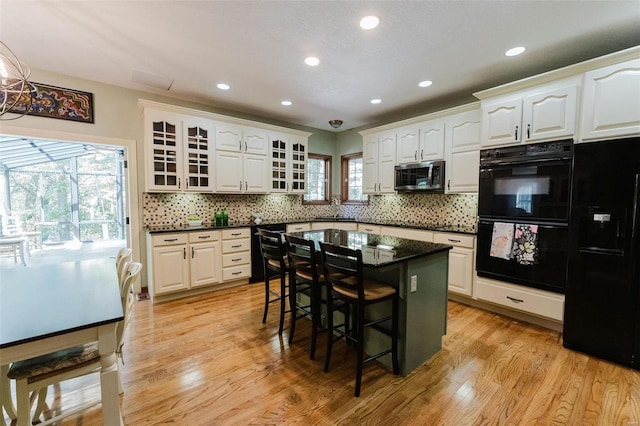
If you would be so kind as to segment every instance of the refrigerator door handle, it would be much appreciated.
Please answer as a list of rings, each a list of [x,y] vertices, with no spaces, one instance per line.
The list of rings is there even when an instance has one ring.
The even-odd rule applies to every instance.
[[[640,174],[635,174],[635,187],[633,205],[632,228],[632,240],[638,238],[638,222],[640,219],[638,218],[639,214],[638,210],[640,202]]]

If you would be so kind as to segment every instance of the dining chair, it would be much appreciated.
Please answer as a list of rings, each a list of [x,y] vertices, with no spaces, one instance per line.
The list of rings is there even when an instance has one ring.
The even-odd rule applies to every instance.
[[[312,329],[310,359],[315,359],[317,335],[321,327],[322,286],[324,285],[324,277],[321,272],[318,262],[320,258],[316,256],[315,242],[285,234],[286,245],[291,277],[289,292],[290,305],[292,310],[289,337],[289,345],[293,342],[297,318],[310,317],[312,322]],[[308,296],[308,304],[299,300],[299,293]]]
[[[281,233],[258,228],[261,250],[263,258],[265,282],[265,301],[263,319],[262,323],[266,323],[269,305],[280,301],[279,335],[283,333],[285,314],[291,310],[286,310],[286,302],[289,286],[287,283],[287,275],[291,279],[285,245]],[[278,292],[270,288],[270,280],[277,277],[280,279],[280,288]]]
[[[355,344],[357,352],[357,358],[355,392],[356,398],[360,395],[363,365],[388,354],[391,354],[394,375],[399,373],[398,353],[398,321],[399,297],[397,289],[390,285],[364,277],[364,270],[361,250],[356,250],[327,243],[321,243],[321,255],[327,291],[327,329],[328,333],[325,366],[324,371],[328,373],[333,343],[344,337],[347,341]],[[364,342],[365,330],[368,326],[390,337],[391,343],[390,348],[364,358]],[[334,298],[353,306],[353,327],[351,330],[348,318],[341,324],[334,324],[333,316],[335,303]],[[366,317],[366,307],[374,304],[391,301],[391,314],[372,319]],[[391,322],[390,326],[382,327],[383,323]]]
[[[122,293],[122,288],[125,279],[128,273],[128,266],[132,261],[132,249],[125,247],[119,249],[116,255],[116,269]]]
[[[16,403],[18,419],[28,418],[32,410],[33,403],[37,401],[34,413],[31,418],[33,423],[39,422],[45,404],[48,386],[54,384],[74,378],[94,373],[99,373],[101,368],[101,361],[97,341],[89,344],[75,347],[14,363],[10,366],[7,374],[8,378],[16,381]],[[116,355],[122,359],[122,350],[124,343],[124,333],[130,321],[134,299],[134,295],[130,291],[142,268],[141,263],[133,262],[128,265],[126,277],[120,293],[124,316],[124,320],[116,324]],[[74,409],[58,414],[51,418],[46,420],[46,424],[54,423],[61,419],[85,410],[102,402],[98,400],[88,402]]]

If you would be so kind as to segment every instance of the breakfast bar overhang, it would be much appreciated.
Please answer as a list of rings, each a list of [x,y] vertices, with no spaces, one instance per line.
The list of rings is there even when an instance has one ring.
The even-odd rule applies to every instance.
[[[321,251],[318,243],[323,242],[363,250],[364,275],[397,287],[400,293],[399,332],[399,356],[400,372],[404,377],[421,365],[441,349],[442,337],[446,334],[447,312],[448,255],[452,246],[441,244],[359,232],[334,229],[288,233],[291,235],[316,242],[317,252]],[[365,342],[365,353],[377,353],[382,348],[389,346],[389,337],[374,330],[369,330]],[[368,307],[370,317],[387,314],[376,310],[392,309],[390,304]],[[377,360],[391,368],[391,359],[389,354]]]

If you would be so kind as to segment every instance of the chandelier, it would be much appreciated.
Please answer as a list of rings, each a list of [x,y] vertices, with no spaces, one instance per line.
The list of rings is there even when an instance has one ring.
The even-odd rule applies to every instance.
[[[0,41],[0,121],[13,120],[19,118],[28,113],[33,101],[33,93],[35,90],[28,80],[30,74],[30,70],[28,66],[20,61],[9,47],[4,42]],[[11,115],[4,116],[7,113],[11,113]]]

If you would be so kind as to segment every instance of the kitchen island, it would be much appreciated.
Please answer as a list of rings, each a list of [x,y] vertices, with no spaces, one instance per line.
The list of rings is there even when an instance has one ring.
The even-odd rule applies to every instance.
[[[448,266],[448,252],[453,247],[449,245],[336,229],[330,229],[290,233],[290,235],[316,242],[316,249],[320,251],[319,243],[324,242],[363,250],[364,275],[399,288],[400,303],[399,310],[399,361],[401,374],[406,376],[440,350],[443,337],[446,333]],[[377,353],[382,348],[389,346],[389,337],[370,329],[365,342],[365,353]],[[391,308],[391,303],[384,306],[370,306],[369,317],[385,315]],[[390,354],[378,360],[391,368]]]

